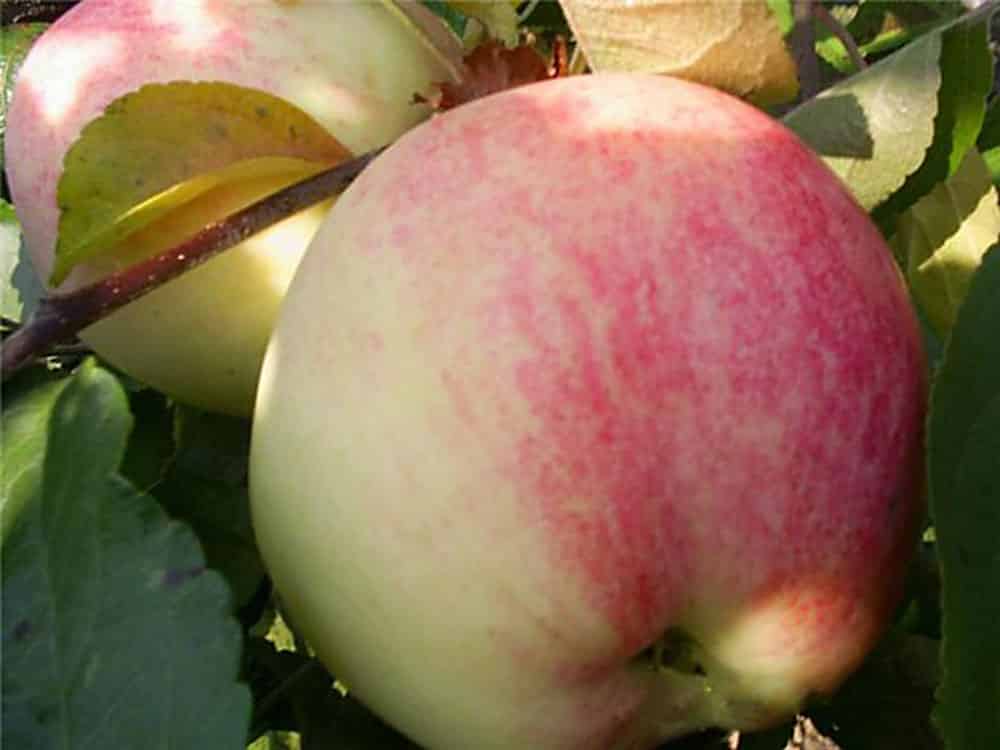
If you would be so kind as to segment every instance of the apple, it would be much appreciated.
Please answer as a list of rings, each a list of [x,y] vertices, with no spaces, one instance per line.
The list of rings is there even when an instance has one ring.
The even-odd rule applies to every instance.
[[[413,104],[413,94],[452,76],[446,56],[391,2],[291,2],[287,0],[84,0],[52,25],[36,43],[21,68],[7,121],[6,160],[9,181],[28,248],[41,279],[49,279],[60,221],[56,193],[64,156],[84,128],[112,102],[146,84],[179,81],[219,81],[260,90],[289,101],[312,117],[353,154],[387,144],[430,113],[426,107]],[[301,255],[329,205],[300,213],[86,329],[81,338],[115,366],[181,400],[216,411],[245,415],[251,410],[257,377],[277,307]],[[287,185],[288,177],[270,176],[218,188],[128,240],[115,252],[78,267],[57,291],[69,291],[141,258],[169,248],[205,226]]]
[[[429,749],[636,750],[703,727],[759,729],[793,714],[811,694],[831,692],[862,660],[893,613],[921,517],[921,426],[926,382],[921,338],[901,275],[876,228],[829,169],[783,125],[735,98],[701,85],[648,75],[602,74],[542,82],[475,101],[422,124],[401,138],[345,191],[310,245],[288,291],[266,356],[255,412],[251,456],[252,515],[261,552],[289,614],[331,671],[377,713]]]

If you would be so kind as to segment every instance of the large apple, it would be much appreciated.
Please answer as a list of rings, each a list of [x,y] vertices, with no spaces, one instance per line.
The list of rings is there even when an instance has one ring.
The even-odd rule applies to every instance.
[[[892,614],[921,513],[920,487],[925,365],[918,329],[900,274],[877,230],[832,173],[782,125],[737,99],[695,84],[654,76],[598,75],[539,83],[475,101],[417,127],[377,160],[343,195],[310,246],[286,297],[264,364],[251,451],[252,511],[261,551],[289,613],[331,670],[383,717],[431,749],[592,750],[648,748],[667,738],[708,726],[753,729],[789,716],[810,694],[830,692],[862,659]]]
[[[427,108],[413,104],[413,94],[451,76],[446,58],[393,2],[293,2],[273,0],[84,0],[45,32],[33,48],[20,71],[7,123],[6,160],[9,180],[29,251],[42,278],[49,279],[59,228],[57,193],[64,157],[83,129],[117,99],[147,84],[180,81],[219,81],[267,92],[295,105],[324,127],[350,152],[358,153],[386,144],[428,115]],[[85,330],[81,337],[113,364],[182,400],[213,410],[242,414],[250,412],[260,364],[278,304],[305,247],[328,208],[322,206],[293,217]],[[79,267],[58,290],[69,291],[136,260],[171,247],[203,227],[288,184],[287,175],[258,177],[212,191],[125,241],[120,249]]]

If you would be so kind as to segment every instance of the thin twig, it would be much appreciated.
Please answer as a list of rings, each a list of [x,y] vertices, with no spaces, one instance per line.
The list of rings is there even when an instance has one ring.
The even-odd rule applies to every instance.
[[[821,3],[816,3],[813,8],[816,19],[823,23],[837,38],[844,46],[852,63],[857,71],[865,70],[867,64],[853,37],[844,25]]]
[[[151,258],[112,274],[99,281],[64,294],[53,294],[42,299],[35,313],[28,323],[4,340],[0,368],[4,380],[55,345],[70,339],[83,329],[172,279],[200,265],[219,253],[240,243],[249,237],[304,209],[321,202],[343,191],[382,149],[377,149],[333,167],[271,195],[224,219],[207,227],[184,242]]]
[[[821,85],[819,61],[815,49],[814,9],[819,4],[817,0],[794,0],[793,5],[794,24],[789,40],[798,69],[800,85],[800,101],[807,100],[819,92]]]

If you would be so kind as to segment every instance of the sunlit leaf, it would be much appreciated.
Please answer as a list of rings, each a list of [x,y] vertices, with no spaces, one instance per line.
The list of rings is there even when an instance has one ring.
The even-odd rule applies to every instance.
[[[936,188],[900,217],[892,244],[907,273],[912,292],[939,335],[946,336],[953,324],[958,310],[967,292],[970,281],[987,249],[1000,238],[1000,208],[997,191],[983,160],[976,151],[970,151],[956,174]]]
[[[58,284],[76,264],[113,249],[118,242],[186,203],[225,183],[245,181],[252,177],[287,176],[290,182],[303,178],[347,157],[350,153],[311,117],[286,101],[263,92],[224,83],[177,82],[148,85],[113,102],[100,117],[88,125],[65,157],[65,170],[59,182],[60,232],[51,283]]]
[[[908,176],[903,186],[882,205],[878,206],[873,215],[887,234],[891,234],[897,217],[958,170],[966,154],[975,144],[984,120],[987,96],[992,86],[993,58],[988,45],[988,15],[982,10],[927,36],[910,46],[921,44],[923,39],[941,37],[939,64],[941,81],[938,93],[938,110],[934,125],[934,137],[918,170]]]
[[[560,0],[567,18],[593,70],[598,71],[635,71],[670,74],[708,84],[765,105],[793,99],[799,87],[795,63],[786,47],[778,19],[766,0],[734,0],[730,2],[691,2],[687,0],[637,0],[628,4],[616,0]]]
[[[934,121],[938,111],[938,89],[942,82],[938,64],[941,48],[940,35],[930,35],[868,69],[830,88],[787,115],[784,122],[809,144],[844,181],[862,206],[869,210],[881,203],[903,185],[907,177],[919,168],[934,137]]]

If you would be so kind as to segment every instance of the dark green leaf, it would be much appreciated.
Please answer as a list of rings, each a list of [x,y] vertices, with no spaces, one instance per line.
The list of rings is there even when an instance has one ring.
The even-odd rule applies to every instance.
[[[123,385],[128,393],[131,410],[135,420],[135,425],[130,435],[121,470],[122,475],[140,490],[148,491],[163,480],[167,469],[174,456],[174,414],[172,405],[164,395],[150,388],[130,390],[127,378]]]
[[[300,653],[275,650],[270,643],[261,639],[253,639],[247,649],[254,661],[259,680],[257,684],[262,691],[256,701],[258,708],[267,709],[267,715],[257,716],[257,721],[268,725],[269,729],[294,730],[300,734],[302,750],[415,750],[420,749],[405,737],[384,723],[354,699],[334,687],[334,679],[318,661]]]
[[[934,123],[934,138],[919,169],[908,177],[904,185],[874,211],[873,216],[887,234],[892,234],[899,215],[956,172],[966,154],[975,144],[985,117],[986,97],[992,86],[993,60],[988,44],[988,15],[981,11],[971,17],[949,25],[941,33],[941,50],[940,59],[941,83],[938,92],[937,116]]]
[[[33,42],[47,28],[47,24],[39,23],[29,23],[0,26],[0,172],[3,172],[4,141],[6,122],[6,116],[13,94],[17,73]]]
[[[1000,747],[1000,643],[995,636],[1000,613],[1000,415],[1000,279],[1000,243],[985,256],[958,316],[932,396],[928,435],[930,495],[942,575],[943,637],[943,680],[936,717],[950,750],[976,750]]]
[[[169,514],[190,524],[201,541],[209,566],[223,573],[232,587],[237,604],[243,606],[260,586],[264,571],[255,543],[250,517],[247,483],[247,464],[249,451],[250,423],[246,420],[207,413],[188,408],[178,408],[175,426],[176,452],[173,463],[164,480],[153,491]]]
[[[4,416],[5,434],[11,418],[19,423],[19,439],[3,455],[4,475],[17,478],[5,486],[5,508],[21,506],[3,546],[3,746],[20,750],[159,747],[233,749],[244,747],[250,707],[248,690],[236,683],[240,654],[239,628],[229,614],[231,598],[221,577],[207,570],[196,539],[183,524],[169,521],[154,500],[135,491],[117,472],[132,424],[126,397],[116,379],[89,360],[68,380],[23,392]]]
[[[995,185],[1000,185],[1000,97],[994,97],[987,111],[981,132],[977,144],[991,174],[992,180]]]

